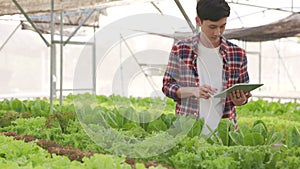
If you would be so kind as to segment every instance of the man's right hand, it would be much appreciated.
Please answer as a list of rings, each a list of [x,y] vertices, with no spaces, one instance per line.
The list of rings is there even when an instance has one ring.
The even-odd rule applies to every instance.
[[[203,85],[199,87],[182,87],[178,89],[176,93],[179,98],[185,98],[193,96],[199,98],[209,99],[209,98],[217,92],[217,89],[210,87],[212,86],[205,85]]]
[[[194,96],[198,98],[201,98],[208,99],[217,92],[217,89],[213,88],[210,86],[207,85],[203,85],[199,87],[197,91],[196,89]]]

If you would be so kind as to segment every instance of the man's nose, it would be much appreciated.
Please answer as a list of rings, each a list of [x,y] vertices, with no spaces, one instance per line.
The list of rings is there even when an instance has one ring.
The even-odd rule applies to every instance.
[[[213,33],[217,36],[220,36],[221,34],[221,30],[219,29],[215,29],[217,30]]]

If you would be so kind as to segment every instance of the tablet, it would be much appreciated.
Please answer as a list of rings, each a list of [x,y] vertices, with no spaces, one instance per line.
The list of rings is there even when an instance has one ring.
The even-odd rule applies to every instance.
[[[249,92],[258,88],[262,86],[264,84],[254,84],[242,83],[238,83],[240,84],[236,84],[225,90],[221,92],[214,95],[213,97],[216,98],[222,98],[229,97],[229,96],[232,91],[239,90],[243,90],[245,92]]]

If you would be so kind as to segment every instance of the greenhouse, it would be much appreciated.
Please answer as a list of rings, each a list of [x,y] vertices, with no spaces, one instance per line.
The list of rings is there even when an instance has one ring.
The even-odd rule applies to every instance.
[[[125,168],[166,168],[170,169],[235,168],[241,169],[276,168],[300,169],[300,79],[298,73],[300,65],[300,1],[292,0],[225,0],[230,7],[230,15],[227,20],[223,37],[245,50],[250,84],[261,84],[251,92],[252,96],[239,106],[233,97],[233,93],[222,97],[224,105],[232,104],[236,113],[234,117],[215,114],[210,109],[207,114],[200,111],[194,116],[177,115],[178,107],[186,103],[183,99],[166,92],[167,71],[173,66],[170,62],[172,52],[176,51],[174,45],[202,32],[197,21],[196,7],[198,0],[82,0],[75,1],[34,0],[0,0],[0,141],[0,168],[93,168],[106,169]],[[199,66],[200,83],[202,78],[206,80]],[[212,105],[214,97],[210,95],[208,100]],[[205,104],[202,98],[197,105]]]

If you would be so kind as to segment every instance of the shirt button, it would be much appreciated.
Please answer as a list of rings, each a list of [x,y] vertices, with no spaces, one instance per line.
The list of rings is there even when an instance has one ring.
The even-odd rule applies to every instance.
[[[198,86],[198,83],[195,83],[196,86]]]

